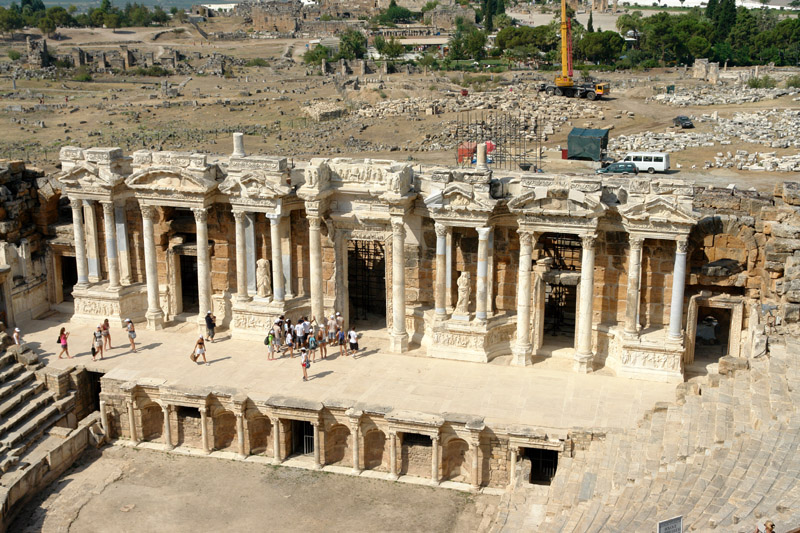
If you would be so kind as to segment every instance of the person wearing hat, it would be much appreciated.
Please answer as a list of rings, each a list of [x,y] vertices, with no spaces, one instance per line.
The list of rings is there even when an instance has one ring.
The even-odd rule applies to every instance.
[[[206,366],[210,366],[206,358],[206,348],[204,338],[202,334],[197,341],[191,354],[190,353],[190,357],[193,362],[197,362],[201,355]]]
[[[768,520],[764,522],[764,526],[763,533],[774,533],[774,529],[775,525],[771,520]],[[755,533],[760,533],[762,532],[761,528],[757,526],[756,529]]]
[[[310,365],[308,360],[308,356],[306,348],[300,348],[301,356],[301,363],[303,374],[303,381],[308,381],[307,369]]]
[[[335,341],[338,326],[334,315],[330,315],[329,319],[327,322],[327,333],[328,343],[332,345]]]
[[[335,312],[337,325],[338,330],[344,330],[344,318],[339,312]]]
[[[216,318],[209,309],[205,317],[206,331],[206,340],[209,340],[212,344],[214,341],[215,332],[216,322],[215,324]]]
[[[14,344],[20,345],[22,344],[21,333],[20,328],[16,327],[12,336]]]
[[[124,320],[125,324],[124,328],[128,331],[127,332],[130,343],[131,350],[134,354],[137,352],[135,343],[136,335],[135,328],[130,318]]]
[[[96,329],[93,333],[93,342],[92,359],[96,361],[96,355],[99,354],[102,361],[103,357],[103,339],[102,324],[99,324]]]

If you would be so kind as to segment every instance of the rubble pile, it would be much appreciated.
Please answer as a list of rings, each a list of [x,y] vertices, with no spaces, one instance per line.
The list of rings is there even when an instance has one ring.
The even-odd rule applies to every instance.
[[[797,132],[800,131],[800,111],[794,110],[781,110],[774,109],[750,113],[736,113],[732,119],[718,118],[714,131],[734,136],[746,142],[768,146],[772,148],[779,148],[800,147],[800,140],[797,136]]]
[[[745,150],[736,150],[736,153],[726,152],[727,153],[718,152],[713,162],[707,161],[704,166],[705,170],[713,167],[720,168],[735,168],[739,170],[761,171],[796,172],[800,171],[800,154],[792,155],[779,156],[774,152],[755,152],[751,153]]]
[[[791,88],[754,89],[746,87],[730,85],[712,86],[704,86],[689,88],[676,88],[676,92],[655,95],[645,100],[649,102],[655,102],[678,107],[695,106],[726,105],[750,103],[778,98],[787,95],[794,95],[800,93],[799,89]]]
[[[628,152],[633,151],[658,152],[677,152],[689,148],[705,146],[715,146],[717,142],[723,144],[727,142],[728,137],[721,133],[712,134],[696,132],[680,131],[660,133],[651,132],[629,135],[621,135],[609,139],[608,152],[617,155],[623,155]]]
[[[335,119],[347,114],[348,110],[340,104],[333,102],[321,102],[317,102],[303,107],[302,112],[317,122]]]

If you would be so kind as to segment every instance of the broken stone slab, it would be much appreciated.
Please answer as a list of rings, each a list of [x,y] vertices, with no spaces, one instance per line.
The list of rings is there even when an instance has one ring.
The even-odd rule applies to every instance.
[[[15,344],[7,347],[7,352],[14,355],[17,362],[26,366],[38,364],[39,360],[38,355],[32,350],[28,344],[17,345]]]
[[[386,415],[385,419],[390,422],[409,423],[418,424],[433,427],[440,427],[444,422],[443,417],[436,415],[413,411],[401,410],[394,411],[394,410]]]
[[[284,396],[273,396],[268,400],[267,405],[274,407],[281,407],[319,412],[323,407],[323,403],[316,401]]]

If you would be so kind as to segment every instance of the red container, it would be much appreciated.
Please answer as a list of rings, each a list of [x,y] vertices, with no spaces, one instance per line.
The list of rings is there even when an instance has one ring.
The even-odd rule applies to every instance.
[[[562,149],[561,151],[562,159],[566,160],[567,158],[568,160],[568,149]]]

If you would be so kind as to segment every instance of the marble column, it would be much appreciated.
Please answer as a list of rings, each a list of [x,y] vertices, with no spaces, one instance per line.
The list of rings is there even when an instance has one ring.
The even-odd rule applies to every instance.
[[[493,316],[495,307],[494,296],[495,292],[494,279],[494,228],[489,233],[487,251],[487,275],[486,306],[487,316]]]
[[[244,417],[244,413],[235,413],[236,419],[236,425],[238,445],[238,454],[241,459],[246,458],[245,447],[245,440]]]
[[[160,306],[157,260],[156,253],[154,233],[154,220],[156,216],[156,208],[152,206],[144,205],[141,208],[143,220],[143,235],[145,262],[145,273],[147,289],[148,308],[146,314],[147,324],[149,329],[158,330],[162,329],[164,324],[164,314]]]
[[[544,275],[550,269],[548,258],[537,260],[537,265],[533,268],[532,281],[532,304],[531,313],[532,317],[531,326],[531,331],[532,355],[536,355],[542,347],[544,339],[545,307],[547,289]]]
[[[476,289],[476,319],[484,322],[487,318],[487,282],[488,266],[487,262],[488,256],[488,238],[492,228],[490,227],[477,228],[478,238],[478,255]]]
[[[320,456],[320,446],[319,421],[312,421],[313,431],[314,462],[314,469],[321,469],[322,467]]]
[[[292,253],[291,228],[290,217],[280,217],[279,230],[280,228],[280,243],[282,251],[282,274],[285,280],[285,298],[292,299],[295,295],[292,284]]]
[[[445,288],[446,292],[445,303],[446,308],[454,307],[452,285],[453,261],[453,234],[452,227],[446,227],[446,239],[445,244],[446,248],[445,253],[446,260],[445,277]]]
[[[114,218],[114,206],[112,202],[102,202],[104,225],[106,244],[106,251],[108,270],[108,280],[109,278],[108,290],[112,291],[116,291],[120,289],[120,274],[118,258],[117,243],[116,226]]]
[[[533,232],[519,230],[520,242],[519,265],[517,284],[517,312],[516,339],[513,352],[513,363],[518,366],[524,366],[531,363],[532,346],[531,341],[531,275],[533,240]]]
[[[594,296],[594,267],[596,234],[582,235],[582,252],[579,302],[577,344],[575,355],[575,371],[586,373],[593,371],[592,332],[592,307]]]
[[[436,243],[436,274],[435,297],[435,312],[437,318],[445,318],[447,313],[446,304],[446,245],[447,229],[445,225],[439,223],[435,223],[435,230],[437,238]]]
[[[208,208],[192,208],[196,224],[197,246],[197,264],[198,286],[199,314],[198,319],[202,329],[204,327],[206,314],[207,310],[211,310],[210,261],[207,220],[208,212]]]
[[[510,451],[510,460],[508,469],[509,473],[509,487],[513,488],[515,484],[515,480],[517,459],[517,446],[511,446]]]
[[[132,400],[126,400],[127,408],[129,428],[129,433],[131,442],[138,443],[137,433],[136,429],[134,408]]]
[[[438,485],[440,481],[439,472],[439,435],[435,435],[431,437],[432,445],[432,452],[431,475],[431,482],[436,485]]]
[[[89,282],[88,277],[88,267],[86,254],[85,233],[83,222],[82,200],[76,199],[70,199],[70,205],[72,210],[73,228],[74,235],[77,270],[77,282],[76,286],[81,287],[87,286]]]
[[[405,255],[404,251],[406,234],[403,217],[393,217],[391,221],[393,237],[392,244],[392,330],[390,336],[390,351],[397,353],[403,353],[408,351],[408,337],[405,318],[406,312],[405,281]]]
[[[249,296],[253,296],[257,294],[256,265],[257,257],[256,234],[255,229],[256,217],[256,213],[247,213],[245,219],[245,230],[246,256],[247,288]]]
[[[397,434],[393,430],[390,434],[390,469],[389,478],[393,480],[397,480],[399,476],[397,472]]]
[[[240,302],[246,302],[251,300],[248,289],[247,266],[247,249],[245,233],[245,213],[240,211],[233,211],[233,215],[235,220],[236,268],[237,290],[236,300]]]
[[[109,432],[108,413],[106,409],[106,404],[105,400],[100,400],[99,405],[99,409],[101,422],[101,426],[106,437],[108,437]]]
[[[130,249],[128,241],[129,230],[126,215],[126,210],[124,205],[120,206],[115,206],[114,213],[117,242],[118,262],[121,280],[121,284],[126,286],[132,284],[131,258]]]
[[[629,251],[628,276],[626,302],[626,311],[624,329],[625,333],[632,335],[638,335],[638,313],[640,302],[640,288],[641,272],[642,250],[644,238],[640,236],[631,234],[628,239],[630,244]]]
[[[480,465],[479,456],[479,442],[477,441],[471,442],[472,454],[471,484],[473,489],[480,489],[480,479],[479,477],[480,473],[479,469]]]
[[[270,228],[272,268],[273,296],[273,301],[278,302],[283,302],[285,295],[285,288],[282,263],[282,254],[280,236],[280,218],[276,216],[269,216]]]
[[[101,281],[100,264],[99,243],[97,227],[96,213],[93,200],[84,200],[84,218],[86,230],[86,244],[89,282],[96,283]]]
[[[271,422],[272,426],[273,446],[273,464],[279,464],[282,462],[281,458],[280,449],[280,437],[281,429],[280,419],[276,417],[270,417]]]
[[[166,451],[172,450],[174,447],[172,443],[171,432],[171,425],[170,421],[171,405],[167,404],[161,404],[162,409],[163,413],[164,423],[164,446]]]
[[[207,405],[199,408],[200,413],[201,417],[201,431],[202,449],[203,453],[208,454],[211,452],[208,442],[208,416]]]
[[[351,426],[352,444],[352,460],[353,466],[352,473],[356,475],[361,474],[360,461],[360,430],[358,425],[353,425],[355,426]]]
[[[311,295],[311,314],[320,324],[324,323],[324,301],[322,271],[321,230],[321,218],[317,216],[308,216],[309,228],[309,247],[310,263],[309,267]]]
[[[688,246],[688,241],[685,237],[680,239],[676,243],[676,251],[674,263],[672,293],[670,313],[670,317],[668,337],[671,340],[682,340],[683,336],[682,331],[682,322],[684,295],[686,272],[686,265]]]

